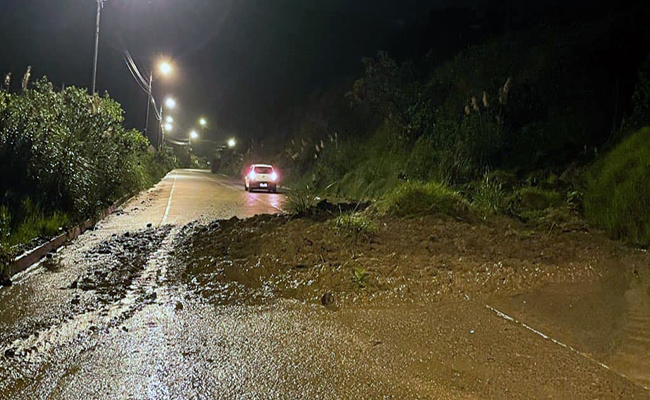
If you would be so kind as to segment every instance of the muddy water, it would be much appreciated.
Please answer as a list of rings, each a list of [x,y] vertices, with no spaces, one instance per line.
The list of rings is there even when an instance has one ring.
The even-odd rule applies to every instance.
[[[572,347],[575,351],[604,365],[647,389],[650,389],[650,275],[645,267],[630,265],[617,265],[609,265],[609,270],[616,271],[593,283],[572,283],[550,284],[534,291],[509,298],[494,301],[495,308],[562,344]]]

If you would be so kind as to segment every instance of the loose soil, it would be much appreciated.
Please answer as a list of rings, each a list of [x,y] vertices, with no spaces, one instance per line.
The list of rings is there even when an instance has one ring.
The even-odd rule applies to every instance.
[[[244,220],[216,221],[208,225],[188,225],[180,235],[176,247],[178,265],[184,282],[216,303],[243,302],[259,303],[278,298],[287,298],[316,303],[327,300],[324,295],[331,292],[337,303],[427,301],[449,296],[490,298],[508,296],[530,291],[550,283],[593,282],[608,274],[631,274],[636,265],[650,265],[650,256],[611,241],[599,233],[589,233],[581,230],[568,232],[531,230],[520,222],[504,218],[478,223],[467,223],[442,215],[408,219],[377,217],[378,231],[359,238],[337,227],[330,218],[293,218],[285,216],[259,216]]]

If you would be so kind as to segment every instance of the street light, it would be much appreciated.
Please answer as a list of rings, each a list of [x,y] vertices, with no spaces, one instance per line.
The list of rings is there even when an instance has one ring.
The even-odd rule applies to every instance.
[[[205,127],[207,124],[207,120],[205,118],[201,118],[199,121],[200,125],[203,127]]]
[[[173,127],[171,123],[173,122],[173,118],[170,116],[164,116],[165,107],[169,109],[173,109],[176,105],[176,101],[171,97],[167,97],[164,102],[160,107],[160,127],[159,131],[160,137],[159,136],[160,142],[161,147],[164,143],[164,135],[165,131],[171,131]],[[163,125],[163,121],[167,122]]]
[[[199,136],[197,132],[193,130],[193,131],[190,132],[190,138],[191,140],[195,140],[198,139]]]
[[[230,138],[227,142],[228,147],[230,148],[234,148],[236,145],[236,140],[234,138]]]
[[[153,81],[153,72],[154,68],[152,68],[149,78],[148,94],[147,103],[147,108],[145,124],[145,136],[148,137],[148,127],[150,110],[150,106],[152,102],[153,92],[153,87],[152,89]],[[168,75],[172,70],[172,67],[170,63],[166,61],[163,61],[158,64],[158,68],[161,74],[164,76]]]
[[[164,75],[168,75],[172,70],[172,67],[170,63],[165,61],[164,61],[159,64],[159,68],[160,72]]]

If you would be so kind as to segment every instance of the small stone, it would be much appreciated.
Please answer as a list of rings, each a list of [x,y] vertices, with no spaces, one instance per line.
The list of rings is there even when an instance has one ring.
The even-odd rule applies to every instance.
[[[8,358],[13,358],[15,355],[15,349],[7,349],[4,354],[5,357]]]
[[[184,307],[183,305],[180,301],[177,301],[175,304],[175,310],[180,311],[181,309],[182,311]]]
[[[121,329],[122,331],[127,332],[128,332],[128,328],[124,326],[122,326]]]
[[[52,259],[53,258],[53,254],[52,252],[48,252],[46,255],[47,260],[48,259]]]
[[[130,231],[129,233],[128,231],[124,233],[125,238],[126,237],[130,237]]]
[[[321,302],[323,306],[328,306],[333,304],[335,300],[334,301],[334,297],[332,293],[325,293],[321,298]]]
[[[153,227],[152,226],[152,223],[147,223],[146,227],[149,228]]]
[[[7,287],[12,286],[12,282],[10,278],[8,277],[0,277],[0,286]]]
[[[80,303],[80,299],[75,297],[75,298],[72,299],[71,302],[72,305],[78,305]]]

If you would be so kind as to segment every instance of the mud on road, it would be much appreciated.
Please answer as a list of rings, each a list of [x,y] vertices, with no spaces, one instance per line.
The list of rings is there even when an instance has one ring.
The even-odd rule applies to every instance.
[[[35,316],[20,310],[5,312],[0,343],[5,358],[0,363],[0,398],[286,398],[570,398],[633,399],[650,397],[645,385],[650,348],[644,295],[650,299],[649,254],[608,240],[598,233],[536,231],[508,218],[470,224],[443,216],[403,219],[375,217],[378,228],[368,235],[354,236],[337,226],[331,214],[310,218],[265,215],[175,227],[166,226],[113,235],[68,258],[57,256],[42,265],[42,278],[57,289],[41,299],[46,303]],[[638,339],[632,344],[622,332]]]

